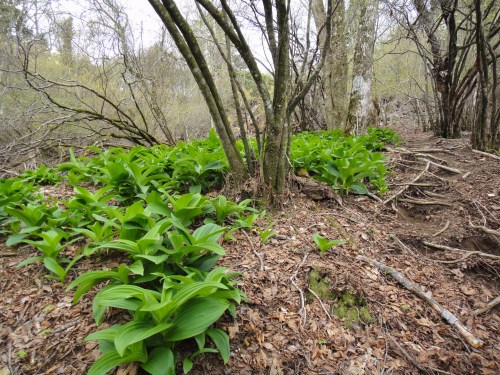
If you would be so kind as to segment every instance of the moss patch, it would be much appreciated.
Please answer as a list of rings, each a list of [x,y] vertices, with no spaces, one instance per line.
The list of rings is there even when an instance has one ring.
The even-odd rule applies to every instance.
[[[366,301],[362,295],[352,293],[345,289],[340,295],[338,301],[332,309],[332,313],[340,319],[344,319],[344,326],[347,328],[351,328],[355,325],[360,325],[361,323],[368,324],[372,322],[373,318],[367,306]]]
[[[332,286],[331,282],[327,278],[326,274],[319,269],[315,268],[309,273],[309,281],[308,279],[309,288],[315,293],[316,293],[321,300],[331,300],[335,299],[335,295],[332,291]],[[308,293],[308,299],[310,302],[314,300],[314,296],[310,293]]]

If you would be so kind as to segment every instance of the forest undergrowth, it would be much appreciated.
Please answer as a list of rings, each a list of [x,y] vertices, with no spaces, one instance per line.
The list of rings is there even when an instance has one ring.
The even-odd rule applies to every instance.
[[[475,313],[498,296],[498,203],[499,167],[497,159],[473,153],[464,141],[445,140],[403,132],[403,146],[394,132],[378,129],[360,137],[343,137],[337,132],[305,133],[293,138],[291,154],[295,173],[326,185],[342,196],[341,203],[327,199],[311,200],[298,189],[292,190],[286,209],[279,213],[267,213],[249,199],[230,200],[219,194],[228,167],[216,137],[168,147],[99,150],[91,147],[79,158],[72,151],[67,162],[51,168],[44,166],[0,182],[0,232],[6,242],[1,248],[2,302],[0,339],[7,344],[0,350],[0,367],[11,373],[104,373],[119,365],[117,373],[176,373],[379,373],[384,372],[471,373],[496,373],[498,369],[498,317],[496,307]],[[363,258],[378,261],[402,273],[454,314],[481,345],[475,348],[427,304]]]

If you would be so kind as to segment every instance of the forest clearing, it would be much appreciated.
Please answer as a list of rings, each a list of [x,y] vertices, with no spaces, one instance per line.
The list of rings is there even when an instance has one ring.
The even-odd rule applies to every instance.
[[[500,6],[496,0],[265,0],[261,1],[203,0],[83,0],[0,0],[0,375],[41,374],[139,375],[216,374],[499,374],[500,147]]]

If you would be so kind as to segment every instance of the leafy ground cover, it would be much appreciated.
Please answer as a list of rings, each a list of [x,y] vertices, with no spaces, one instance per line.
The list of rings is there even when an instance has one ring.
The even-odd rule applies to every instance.
[[[418,175],[426,165],[413,150],[428,148],[445,150],[430,155],[465,173],[458,174],[433,166],[417,185],[409,187],[395,202],[396,210],[362,195],[345,196],[342,207],[332,201],[313,202],[296,192],[283,212],[263,217],[243,203],[229,202],[225,197],[153,187],[135,202],[116,197],[114,189],[99,191],[101,184],[93,185],[92,180],[82,181],[79,185],[95,196],[87,202],[85,190],[77,191],[69,184],[30,186],[33,182],[24,182],[13,187],[22,206],[37,201],[46,216],[25,222],[4,213],[4,231],[27,229],[29,236],[11,239],[18,242],[16,249],[0,246],[0,307],[0,339],[7,344],[0,348],[0,363],[20,374],[47,373],[81,374],[87,372],[103,353],[96,341],[83,341],[87,337],[99,339],[93,315],[105,311],[100,329],[107,334],[121,336],[119,340],[102,338],[102,350],[136,354],[139,361],[144,359],[125,333],[142,324],[149,330],[155,323],[155,310],[137,313],[134,309],[147,296],[149,307],[163,303],[154,288],[163,288],[163,279],[141,280],[139,259],[145,269],[159,267],[151,260],[174,249],[176,238],[183,238],[183,247],[192,247],[190,238],[200,228],[227,227],[225,232],[214,235],[214,247],[222,245],[225,254],[210,271],[166,276],[172,297],[196,288],[212,273],[226,289],[213,287],[216,299],[228,290],[249,300],[238,306],[236,318],[227,313],[206,330],[204,345],[200,350],[203,335],[175,343],[167,341],[157,345],[160,334],[143,340],[148,357],[172,358],[169,351],[176,352],[178,373],[194,365],[190,373],[231,374],[239,373],[258,374],[391,373],[419,373],[416,363],[430,373],[498,373],[498,317],[496,309],[477,316],[472,312],[498,295],[498,263],[473,254],[460,262],[461,254],[428,248],[423,242],[429,241],[462,249],[498,254],[497,237],[470,227],[469,222],[497,229],[499,221],[498,190],[499,162],[471,153],[465,141],[441,140],[427,135],[419,137],[405,133],[405,148],[388,151],[392,173],[385,182],[391,188],[381,199],[390,197]],[[458,317],[486,345],[479,349],[471,348],[430,308],[387,276],[369,265],[354,260],[358,253],[373,258],[397,269],[419,284]],[[72,259],[79,251],[87,253],[68,270],[63,283],[44,278],[49,272],[41,261],[17,269],[18,262],[41,254],[33,245],[22,241],[46,241],[35,234],[46,230],[49,222],[65,223],[60,229],[71,234],[60,245],[81,237],[60,250],[58,258]],[[103,272],[98,284],[82,294],[77,305],[72,304],[75,289],[65,291],[72,282],[77,291],[84,284],[87,271]],[[80,212],[81,217],[95,219],[75,233],[57,210]],[[123,304],[119,297],[112,301],[106,288],[134,287],[126,307],[107,307],[109,303]],[[148,249],[163,229],[163,240],[157,253],[145,258],[140,249]],[[138,364],[119,366],[115,373],[126,374],[144,373]],[[447,204],[419,205],[416,200],[440,200]],[[308,289],[319,292],[312,279],[326,291],[318,299]],[[230,351],[224,351],[226,339],[218,330],[225,331],[231,340]],[[159,264],[167,271],[177,267],[171,260]],[[191,209],[183,210],[182,196],[193,204]],[[65,203],[81,198],[72,209],[65,209]],[[137,240],[120,238],[119,228]],[[145,200],[151,193],[162,198],[161,204],[158,200]],[[203,353],[203,349],[225,353],[219,356]],[[215,252],[201,251],[212,259],[220,256]],[[102,219],[89,214],[95,206]],[[237,306],[237,300],[227,298],[225,303]],[[129,276],[128,285],[120,277],[120,273]],[[436,235],[448,222],[448,229]],[[178,209],[183,218],[173,216]],[[241,273],[239,277],[231,278],[233,272]],[[175,313],[165,317],[174,321]],[[158,348],[167,348],[162,356]],[[233,227],[245,227],[244,232]]]
[[[74,290],[73,303],[78,303],[85,293],[97,286],[101,287],[93,298],[92,313],[97,327],[102,324],[109,309],[122,310],[129,315],[127,321],[97,331],[87,336],[84,341],[98,341],[102,354],[89,369],[89,374],[104,374],[117,366],[132,362],[140,363],[143,370],[152,374],[175,373],[179,357],[176,349],[182,340],[194,339],[198,349],[182,359],[183,372],[189,372],[196,357],[205,353],[219,353],[225,363],[229,360],[229,337],[225,331],[212,327],[226,311],[235,316],[237,306],[246,296],[236,286],[238,275],[215,265],[225,253],[220,241],[225,233],[228,239],[237,229],[250,229],[259,215],[249,204],[250,200],[234,203],[221,196],[209,198],[201,194],[222,184],[228,165],[217,137],[212,131],[207,139],[181,143],[175,147],[158,146],[150,148],[138,147],[128,150],[116,147],[105,151],[91,146],[87,151],[95,155],[76,157],[72,150],[69,160],[53,168],[42,166],[34,171],[26,171],[19,177],[0,181],[0,227],[8,246],[31,245],[38,253],[20,262],[18,268],[41,262],[47,271],[47,278],[64,284],[72,269],[85,257],[98,257],[116,251],[122,263],[110,269],[94,269],[79,275],[67,285],[66,291]],[[383,146],[387,133],[373,130],[367,137],[342,137],[340,133],[304,134],[295,137],[293,147],[296,166],[310,172],[344,194],[352,190],[362,194],[368,191],[362,181],[370,181],[379,191],[383,191],[386,168],[380,153],[373,151]],[[50,199],[40,193],[40,186],[65,184],[75,191],[65,199]],[[260,232],[263,243],[273,232],[268,227]],[[318,157],[317,148],[328,147],[330,151]],[[329,247],[341,242],[329,241]]]

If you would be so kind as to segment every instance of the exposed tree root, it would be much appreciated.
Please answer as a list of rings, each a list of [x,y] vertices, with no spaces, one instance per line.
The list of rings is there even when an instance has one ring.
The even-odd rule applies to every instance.
[[[450,225],[450,221],[449,220],[445,223],[444,227],[432,235],[432,237],[435,237],[441,234],[448,229],[449,225]]]
[[[500,237],[500,231],[491,229],[484,226],[476,225],[469,221],[469,227],[473,229],[477,229],[482,231],[485,233],[490,234],[495,236]]]
[[[485,156],[499,160],[500,160],[500,156],[498,156],[494,154],[481,151],[472,149],[472,152]]]
[[[412,184],[416,183],[429,169],[431,163],[432,162],[428,161],[425,167],[411,182],[406,185],[404,185],[402,189],[399,190],[399,191],[392,195],[383,202],[383,204],[386,204],[390,202],[394,199],[396,198],[409,188]]]
[[[492,254],[479,251],[473,251],[456,248],[450,247],[443,245],[436,244],[424,241],[423,244],[427,246],[443,250],[452,251],[456,251],[460,252],[465,253],[468,255],[462,259],[464,259],[474,254],[479,256],[482,257],[494,260],[500,260],[500,256],[499,256]]]
[[[356,259],[361,260],[370,264],[386,274],[390,275],[397,281],[407,289],[426,302],[445,320],[452,326],[469,345],[475,348],[483,347],[484,342],[474,336],[451,312],[440,305],[437,302],[433,297],[424,291],[422,289],[419,285],[411,281],[398,271],[379,262],[361,255],[357,255]]]
[[[442,201],[434,200],[424,200],[418,199],[420,200],[414,199],[400,199],[399,201],[401,202],[413,204],[418,205],[442,205],[451,207],[454,205],[450,203]]]
[[[491,301],[481,308],[477,309],[471,313],[473,314],[471,315],[477,316],[488,311],[492,309],[499,304],[500,304],[500,296],[497,296],[496,298]]]
[[[419,157],[418,159],[429,163],[437,167],[442,169],[453,173],[460,174],[464,173],[465,172],[458,169],[446,166],[432,161],[425,158],[421,158]]]
[[[401,353],[405,359],[415,366],[418,369],[422,372],[426,374],[430,373],[411,355],[387,332],[386,331],[386,336],[388,339],[390,343],[393,348]]]

